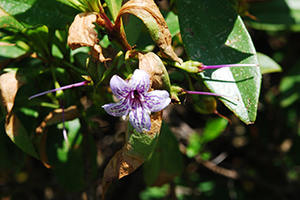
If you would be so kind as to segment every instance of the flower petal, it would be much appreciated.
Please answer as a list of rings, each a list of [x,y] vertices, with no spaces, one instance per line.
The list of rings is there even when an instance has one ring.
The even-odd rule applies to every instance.
[[[136,131],[140,133],[141,132],[144,130],[146,131],[150,131],[151,127],[151,120],[147,110],[145,110],[139,102],[135,101],[132,106],[133,108],[134,109],[129,112],[129,121],[131,124],[136,130]]]
[[[105,111],[109,114],[116,117],[121,117],[128,114],[129,110],[129,106],[128,101],[125,97],[125,99],[122,99],[120,102],[107,104],[103,105],[102,108],[104,108]]]
[[[130,81],[131,90],[136,90],[140,93],[145,93],[149,90],[150,84],[150,80],[149,76],[146,71],[137,69],[134,72]]]
[[[171,100],[167,91],[163,90],[156,90],[149,92],[145,94],[144,95],[144,102],[151,112],[157,112],[164,109],[166,107],[170,104]]]
[[[110,86],[113,93],[117,98],[121,100],[122,99],[126,97],[129,93],[130,92],[130,88],[129,84],[120,77],[116,75],[115,75],[111,78],[110,82]]]

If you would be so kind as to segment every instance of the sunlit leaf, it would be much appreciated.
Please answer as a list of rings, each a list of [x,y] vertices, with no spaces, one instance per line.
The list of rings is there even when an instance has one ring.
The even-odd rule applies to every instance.
[[[270,73],[279,72],[283,71],[282,70],[279,64],[278,64],[272,59],[268,56],[264,54],[258,52],[257,55],[260,66],[261,74]]]
[[[45,25],[49,28],[60,29],[64,29],[68,23],[70,23],[73,19],[73,18],[77,11],[74,9],[60,2],[51,0],[27,0],[23,1],[15,0],[0,1],[0,7],[7,13],[15,18],[18,22],[24,22],[29,25],[33,26],[40,25],[40,24]]]
[[[201,62],[207,65],[235,63],[254,64],[259,64],[256,56],[256,52],[249,35],[242,21],[228,1],[218,1],[218,2],[207,0],[192,1],[188,0],[178,0],[178,8],[181,33],[185,48],[190,59]],[[259,67],[235,67],[233,68],[227,68],[207,70],[199,74],[203,79],[204,82],[211,91],[218,94],[222,94],[236,98],[236,100],[220,98],[220,100],[244,122],[247,124],[255,122],[256,114],[261,82],[261,76]]]

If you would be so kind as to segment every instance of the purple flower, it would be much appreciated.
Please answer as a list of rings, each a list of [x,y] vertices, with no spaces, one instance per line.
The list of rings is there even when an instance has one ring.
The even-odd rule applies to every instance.
[[[150,87],[150,79],[148,74],[143,70],[136,69],[133,74],[129,82],[124,81],[123,79],[116,75],[113,76],[110,81],[110,86],[113,93],[120,101],[116,103],[112,103],[103,105],[103,107],[107,113],[113,116],[125,118],[129,113],[129,121],[133,127],[138,131],[136,132],[149,131],[151,128],[151,122],[149,114],[152,112],[157,112],[163,109],[168,106],[171,101],[170,97],[168,92],[164,90],[156,90],[149,92],[148,91]]]

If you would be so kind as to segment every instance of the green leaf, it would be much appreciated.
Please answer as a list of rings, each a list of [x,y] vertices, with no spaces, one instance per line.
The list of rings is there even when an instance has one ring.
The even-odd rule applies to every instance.
[[[165,20],[167,24],[169,29],[172,36],[173,37],[180,32],[179,25],[178,16],[174,14],[174,13],[170,11],[171,12],[162,11],[162,13],[165,18]]]
[[[49,28],[58,29],[65,29],[67,24],[70,24],[73,20],[74,17],[77,12],[76,10],[60,2],[52,0],[25,0],[23,1],[15,0],[0,1],[0,8],[20,22],[23,22],[31,26],[35,26],[40,24],[48,26]]]
[[[122,4],[122,0],[105,0],[106,3],[108,7],[110,12],[113,19],[113,21],[115,21],[119,12],[119,11],[121,8]]]
[[[185,48],[190,59],[204,63],[206,65],[214,65],[231,63],[258,64],[256,52],[246,28],[241,19],[228,1],[221,1],[201,0],[197,1],[183,0],[178,0],[178,8],[180,28]],[[256,114],[261,82],[261,76],[259,67],[233,67],[231,68],[226,68],[207,70],[199,74],[203,79],[204,82],[211,91],[215,93],[227,95],[239,100],[235,100],[222,98],[220,100],[244,122],[247,124],[255,122]]]
[[[105,69],[104,63],[102,62],[96,63],[91,60],[92,59],[87,58],[87,62],[86,64],[88,73],[91,78],[93,82],[94,91],[96,91],[97,88],[100,83],[101,83],[102,79]]]
[[[209,142],[217,138],[222,132],[226,127],[229,121],[223,118],[217,117],[219,118],[209,119],[206,125],[202,135],[204,143],[205,142]]]
[[[124,27],[126,35],[127,40],[132,47],[137,41],[141,32],[141,29],[143,24],[141,20],[135,16],[134,15],[130,15],[128,24]]]
[[[34,43],[34,47],[37,52],[42,54],[45,57],[49,57],[50,59],[51,54],[50,49],[48,46],[49,31],[47,26],[43,25],[45,26],[38,26],[34,28],[28,28],[23,30],[23,33]]]
[[[300,64],[299,62],[290,69],[285,77],[283,77],[280,83],[279,89],[282,94],[280,105],[283,107],[287,107],[294,103],[295,101],[299,100],[300,94],[299,88],[300,86],[300,72],[299,70]]]
[[[56,177],[61,185],[65,188],[71,191],[77,191],[83,188],[85,184],[84,179],[84,171],[83,152],[82,143],[83,139],[80,129],[81,125],[78,119],[66,122],[66,128],[68,131],[68,140],[70,144],[71,148],[69,148],[63,138],[63,134],[62,129],[56,129],[55,126],[51,126],[48,133],[46,144],[47,150],[47,154],[49,162],[53,169],[53,172]],[[61,124],[57,127],[62,128]]]
[[[25,29],[24,28],[24,27],[22,23],[21,23],[12,16],[7,13],[1,9],[1,6],[0,9],[0,28],[15,28],[19,30]]]
[[[255,29],[271,31],[289,30],[296,31],[300,31],[300,1],[296,0],[274,0],[270,1],[266,1],[251,4],[249,9],[249,13],[254,16],[259,20],[257,21],[248,18],[246,19],[250,26]]]
[[[186,155],[191,158],[196,156],[202,149],[203,145],[203,141],[202,136],[198,133],[192,133],[191,135],[190,133],[189,139],[189,143],[186,149]]]
[[[11,112],[6,121],[6,125],[5,127],[6,133],[10,138],[12,142],[22,150],[32,156],[38,159],[39,157],[36,151],[29,135],[17,116],[14,112]]]
[[[174,135],[171,131],[167,124],[163,123],[161,133],[155,148],[150,158],[143,164],[144,170],[144,178],[145,182],[148,186],[157,185],[161,185],[168,182],[181,173],[183,169],[183,161],[182,154],[179,149],[177,140]]]
[[[0,165],[1,169],[4,169],[15,172],[21,169],[24,165],[26,158],[26,154],[17,147],[12,142],[6,134],[0,134],[0,157],[1,157],[0,161]],[[0,127],[1,132],[5,132],[4,127],[4,120],[0,122],[1,128]]]
[[[277,72],[281,72],[282,70],[282,69],[279,64],[276,63],[273,59],[266,55],[258,52],[257,55],[260,66],[261,74],[272,73]]]

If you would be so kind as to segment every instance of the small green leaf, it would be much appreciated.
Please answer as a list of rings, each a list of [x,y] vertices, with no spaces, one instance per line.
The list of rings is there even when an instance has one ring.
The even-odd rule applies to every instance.
[[[261,74],[272,73],[277,72],[281,72],[282,70],[282,69],[279,64],[276,63],[273,59],[266,55],[258,52],[257,55],[260,66]]]
[[[182,37],[186,51],[191,60],[199,61],[206,65],[214,65],[231,63],[258,64],[256,52],[246,28],[241,19],[228,1],[217,1],[205,0],[193,1],[187,0],[178,0],[178,9],[180,26]],[[207,70],[199,74],[203,79],[204,82],[211,91],[218,94],[223,94],[238,99],[236,100],[221,98],[219,99],[244,122],[247,124],[255,122],[256,114],[261,82],[261,76],[259,67],[233,67],[231,68],[226,68]]]
[[[285,77],[283,77],[280,83],[279,89],[282,95],[280,105],[283,107],[285,107],[289,106],[299,99],[300,95],[299,86],[300,88],[300,72],[299,70],[300,64],[299,62],[290,69]]]
[[[249,9],[249,13],[254,16],[259,20],[257,21],[247,18],[246,19],[251,27],[256,29],[270,31],[276,31],[285,30],[300,31],[300,1],[296,0],[273,0],[271,1],[267,1],[259,2],[251,4]]]
[[[112,16],[114,21],[116,20],[119,10],[120,11],[122,4],[122,0],[105,0],[106,3]]]
[[[203,145],[203,141],[202,136],[198,133],[192,133],[189,137],[189,143],[186,149],[186,155],[191,158],[196,156],[202,149]]]
[[[166,23],[167,23],[169,29],[172,36],[173,37],[180,32],[179,25],[178,16],[174,14],[174,13],[170,11],[171,12],[162,11],[163,16],[164,15]]]
[[[202,135],[204,143],[205,142],[209,142],[217,138],[222,132],[226,127],[229,121],[223,118],[217,117],[219,118],[209,119],[206,125]]]

